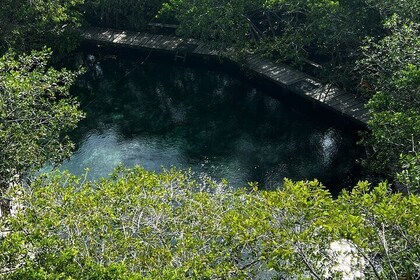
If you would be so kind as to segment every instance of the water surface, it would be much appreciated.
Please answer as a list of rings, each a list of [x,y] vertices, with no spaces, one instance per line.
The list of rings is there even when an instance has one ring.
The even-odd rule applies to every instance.
[[[354,160],[361,155],[356,145],[357,137],[356,131],[348,131],[341,128],[339,123],[333,125],[306,107],[295,103],[277,99],[239,78],[217,71],[148,62],[143,64],[131,57],[118,56],[100,60],[101,73],[95,76],[91,71],[81,78],[73,91],[79,98],[87,115],[73,135],[78,147],[73,156],[60,167],[77,174],[82,174],[87,166],[90,170],[89,177],[95,179],[106,176],[120,163],[129,166],[140,165],[149,170],[159,171],[169,167],[189,168],[197,174],[205,174],[217,180],[225,178],[235,187],[245,186],[247,182],[258,181],[263,188],[274,188],[280,186],[284,177],[296,180],[318,179],[331,188],[347,186],[358,171]]]

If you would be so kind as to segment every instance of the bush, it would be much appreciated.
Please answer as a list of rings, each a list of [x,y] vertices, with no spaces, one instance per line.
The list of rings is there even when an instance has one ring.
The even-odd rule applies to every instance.
[[[86,182],[81,178],[65,173],[57,173],[41,177],[26,189],[17,187],[9,193],[20,210],[14,215],[2,220],[2,228],[11,231],[2,237],[0,263],[4,279],[68,279],[181,279],[188,278],[211,279],[263,279],[299,276],[303,278],[323,279],[329,276],[337,279],[341,276],[383,279],[396,279],[418,275],[420,269],[417,262],[420,252],[420,200],[418,196],[389,193],[385,183],[370,190],[368,183],[361,183],[351,192],[344,192],[336,200],[318,181],[293,183],[286,180],[284,189],[275,191],[258,191],[254,188],[231,190],[224,184],[208,180],[196,181],[188,172],[168,171],[158,174],[140,168],[128,169],[119,168],[110,178],[95,182]]]
[[[70,130],[75,128],[79,120],[84,116],[80,109],[77,100],[69,95],[69,89],[80,72],[72,72],[64,69],[59,71],[47,66],[51,55],[49,50],[44,49],[43,51],[36,51],[18,56],[12,51],[0,58],[0,168],[0,191],[7,188],[10,182],[18,178],[23,179],[30,173],[39,169],[47,162],[52,163],[59,162],[70,155],[73,145],[66,135]]]

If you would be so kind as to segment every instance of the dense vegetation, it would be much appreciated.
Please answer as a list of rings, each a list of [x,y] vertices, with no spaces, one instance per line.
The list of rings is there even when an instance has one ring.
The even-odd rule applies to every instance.
[[[60,162],[66,157],[70,155],[73,145],[64,134],[75,127],[83,115],[78,109],[78,104],[75,99],[69,96],[69,88],[76,77],[78,73],[74,73],[64,70],[58,71],[47,66],[50,53],[47,49],[42,51],[33,51],[30,55],[23,54],[19,56],[12,52],[8,53],[0,59],[0,88],[1,92],[0,105],[0,189],[6,188],[9,183],[19,177],[23,178],[42,167],[47,162]]]
[[[63,52],[68,51],[75,47],[75,37],[74,29],[80,26],[81,13],[77,8],[85,1],[81,0],[64,1],[56,0],[44,0],[38,1],[16,0],[2,0],[0,11],[0,21],[1,25],[0,34],[0,50],[11,47],[18,50],[25,51],[35,49],[39,49],[46,45],[53,47],[55,51]]]
[[[264,278],[271,276],[279,278],[342,279],[414,279],[420,277],[420,203],[418,193],[420,189],[420,35],[420,2],[416,0],[397,1],[389,0],[298,1],[294,0],[166,0],[4,0],[0,8],[0,187],[3,196],[13,199],[14,215],[0,218],[1,279],[100,279]],[[69,96],[69,89],[80,71],[54,70],[49,64],[51,53],[45,46],[54,50],[56,59],[78,46],[76,28],[84,24],[146,31],[151,20],[178,24],[177,35],[198,38],[209,43],[217,41],[234,48],[239,55],[247,51],[257,51],[278,60],[283,60],[305,69],[305,59],[314,60],[322,66],[317,73],[322,79],[366,97],[372,118],[362,140],[370,154],[364,167],[391,180],[395,194],[385,182],[374,188],[362,182],[350,192],[343,192],[336,200],[317,182],[286,182],[283,190],[270,192],[251,190],[229,190],[227,186],[208,181],[196,182],[185,173],[173,171],[160,174],[150,173],[138,168],[117,170],[111,178],[94,184],[67,174],[45,175],[30,183],[31,174],[47,162],[59,162],[70,154],[72,146],[65,134],[83,117],[76,100]]]
[[[2,228],[7,228],[11,232],[3,238],[1,245],[0,266],[7,271],[6,279],[260,279],[294,279],[294,277],[320,279],[356,279],[362,277],[369,279],[414,279],[420,272],[418,261],[420,257],[420,197],[413,195],[391,194],[384,183],[370,190],[368,183],[360,183],[350,192],[344,192],[335,200],[318,181],[293,183],[287,180],[282,191],[258,191],[254,184],[253,189],[230,190],[227,185],[204,179],[200,182],[194,181],[189,174],[171,170],[158,175],[139,168],[129,170],[119,169],[109,178],[93,184],[71,175],[58,173],[40,178],[29,188],[16,187],[10,195],[16,198],[17,216],[2,221]]]

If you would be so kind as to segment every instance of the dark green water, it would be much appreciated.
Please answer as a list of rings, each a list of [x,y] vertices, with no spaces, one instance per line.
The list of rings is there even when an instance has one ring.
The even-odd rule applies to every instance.
[[[357,177],[357,167],[354,160],[360,156],[360,150],[356,147],[357,133],[340,129],[340,123],[332,125],[306,107],[292,102],[278,100],[244,81],[224,73],[209,70],[154,63],[141,64],[129,57],[106,58],[99,63],[104,75],[93,80],[92,73],[87,73],[73,90],[80,100],[87,117],[73,135],[77,145],[76,153],[60,167],[81,175],[86,167],[90,168],[89,177],[93,179],[108,175],[120,162],[128,166],[140,165],[150,170],[160,171],[164,167],[190,168],[199,176],[207,175],[217,180],[225,178],[235,187],[245,186],[248,181],[258,181],[265,189],[280,186],[284,177],[301,180],[317,178],[331,188],[344,187],[351,183],[350,177]]]

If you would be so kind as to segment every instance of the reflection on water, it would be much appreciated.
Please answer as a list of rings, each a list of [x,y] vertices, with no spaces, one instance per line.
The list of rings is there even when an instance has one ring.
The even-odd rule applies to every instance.
[[[87,116],[73,136],[78,146],[77,152],[60,168],[81,174],[87,166],[90,170],[89,176],[93,179],[108,175],[119,162],[129,166],[137,164],[156,171],[174,166],[181,168],[191,168],[194,172],[206,174],[216,179],[225,178],[235,186],[243,186],[250,181],[257,181],[266,188],[273,188],[280,185],[284,177],[299,180],[318,178],[327,185],[343,186],[344,179],[351,176],[355,168],[354,160],[358,155],[355,143],[357,135],[327,125],[313,113],[306,113],[304,108],[277,100],[241,81],[228,75],[207,70],[150,63],[141,65],[130,59],[118,58],[101,61],[103,76],[99,79],[92,79],[87,73],[73,90],[80,99]]]
[[[167,168],[181,164],[185,162],[182,155],[175,145],[175,143],[168,142],[163,140],[158,137],[150,136],[138,137],[134,139],[124,139],[118,134],[116,125],[103,131],[97,131],[93,130],[84,136],[79,144],[80,148],[74,153],[71,159],[63,167],[78,172],[81,166],[87,167],[91,170],[90,175],[97,178],[108,175],[109,171],[109,167],[114,167],[121,163],[131,166],[137,164],[151,170],[158,170],[163,166]]]

